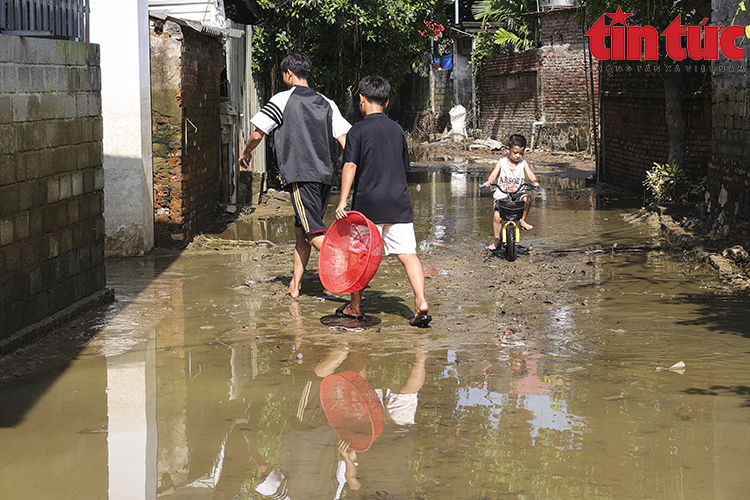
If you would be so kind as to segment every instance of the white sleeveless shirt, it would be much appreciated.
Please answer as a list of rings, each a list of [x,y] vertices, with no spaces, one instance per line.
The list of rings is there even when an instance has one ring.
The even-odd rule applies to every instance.
[[[514,165],[505,157],[500,159],[501,170],[496,181],[495,182],[507,191],[512,191],[517,190],[520,185],[524,183],[525,179],[525,168],[526,162],[523,158],[518,164]],[[508,195],[495,188],[493,196],[496,199],[504,199],[508,198]]]

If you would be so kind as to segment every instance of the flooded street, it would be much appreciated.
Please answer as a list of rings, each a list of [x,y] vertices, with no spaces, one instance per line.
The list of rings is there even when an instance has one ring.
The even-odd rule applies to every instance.
[[[293,221],[288,217],[233,224],[214,236],[229,240],[270,240],[220,249],[196,245],[181,253],[158,253],[137,259],[112,259],[107,262],[108,286],[116,291],[116,303],[89,314],[55,334],[0,360],[0,499],[335,499],[744,499],[750,487],[750,299],[715,295],[717,271],[663,248],[655,227],[627,222],[622,216],[639,208],[639,199],[597,195],[581,183],[540,176],[544,190],[536,195],[529,219],[535,229],[521,233],[522,252],[514,263],[490,254],[492,196],[479,190],[487,169],[470,163],[462,167],[418,167],[409,176],[433,327],[420,330],[407,325],[414,298],[400,262],[387,257],[364,294],[363,311],[373,319],[371,328],[349,328],[326,320],[348,298],[327,293],[318,280],[314,252],[297,302],[286,294],[291,273]],[[387,408],[383,431],[363,452],[346,451],[321,409],[320,388],[324,376],[347,371],[361,373],[385,398]]]

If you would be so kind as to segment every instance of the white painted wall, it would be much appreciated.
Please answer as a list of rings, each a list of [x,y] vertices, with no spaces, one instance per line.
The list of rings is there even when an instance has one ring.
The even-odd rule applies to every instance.
[[[153,205],[153,185],[151,125],[150,70],[148,0],[90,0],[91,41],[101,46],[102,99],[104,164],[105,184],[104,190],[105,252],[107,256],[128,256],[143,255],[154,247]]]
[[[224,28],[227,22],[224,12],[224,5],[223,0],[148,0],[149,10],[154,13],[164,13],[177,18],[190,20],[199,22],[205,25]]]

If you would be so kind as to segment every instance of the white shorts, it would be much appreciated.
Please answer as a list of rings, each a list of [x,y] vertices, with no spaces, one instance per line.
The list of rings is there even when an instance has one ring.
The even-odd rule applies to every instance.
[[[413,223],[397,223],[395,224],[376,224],[381,235],[384,250],[386,255],[395,254],[416,254],[416,238]]]
[[[385,397],[385,407],[386,413],[391,420],[398,425],[411,425],[415,424],[415,419],[418,403],[418,393],[406,394],[401,394],[393,393],[388,390]]]
[[[388,388],[384,396],[383,390],[378,388],[375,391],[384,407],[386,416],[394,423],[401,426],[415,424],[415,417],[418,405],[418,393],[403,394],[391,392]]]

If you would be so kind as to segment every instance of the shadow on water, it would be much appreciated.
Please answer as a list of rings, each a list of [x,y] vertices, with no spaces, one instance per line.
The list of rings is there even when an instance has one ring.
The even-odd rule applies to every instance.
[[[74,322],[74,326],[66,325],[30,346],[0,358],[0,365],[10,365],[0,380],[0,427],[13,427],[23,421],[25,415],[76,359],[92,339],[100,333],[102,325],[125,309],[163,274],[182,254],[179,249],[156,248],[148,256],[129,258],[108,258],[105,262],[108,288],[115,288],[115,299],[113,303],[85,314]],[[214,227],[218,229],[226,229],[236,220],[237,215],[222,213],[215,222]]]
[[[712,397],[728,394],[745,397],[745,402],[740,406],[744,408],[750,408],[750,386],[726,386],[714,385],[707,388],[693,388],[683,391],[687,394],[691,395],[712,396]]]
[[[745,338],[750,338],[750,329],[748,329],[748,311],[750,311],[750,296],[730,296],[700,295],[698,296],[689,296],[679,299],[684,303],[688,304],[698,312],[697,317],[689,320],[679,321],[678,324],[689,327],[700,327],[708,331],[723,335],[727,334],[741,336]]]
[[[0,427],[12,428],[23,421],[25,416],[53,385],[101,330],[102,318],[113,318],[134,300],[179,258],[179,251],[165,251],[157,250],[150,256],[134,258],[108,258],[105,263],[109,288],[113,282],[128,282],[128,288],[115,287],[115,299],[113,303],[86,313],[70,325],[65,325],[31,345],[0,358],[0,366],[3,372],[0,382]]]

